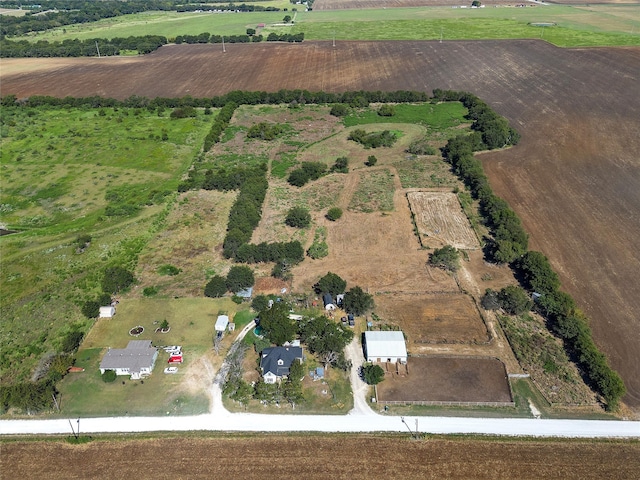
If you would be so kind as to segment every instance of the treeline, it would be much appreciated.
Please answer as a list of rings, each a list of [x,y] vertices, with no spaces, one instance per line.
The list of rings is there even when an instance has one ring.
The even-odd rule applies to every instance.
[[[213,10],[220,11],[254,12],[260,12],[264,11],[269,12],[276,12],[282,10],[279,8],[270,6],[266,7],[259,5],[236,4],[228,2],[228,0],[222,0],[216,1],[207,2],[207,4],[185,5],[178,6],[176,9],[177,12],[186,12],[203,11],[201,10],[212,11],[211,7],[208,3],[227,3],[227,5],[216,5]]]
[[[236,35],[227,35],[223,36],[219,35],[214,35],[206,32],[198,35],[180,35],[175,38],[175,44],[200,44],[213,43],[217,44],[225,42],[226,43],[249,43],[253,42],[255,43],[262,42],[264,38],[262,35],[257,35],[251,36],[246,34]]]
[[[528,236],[522,226],[520,219],[504,200],[493,193],[480,161],[473,156],[474,151],[502,147],[517,142],[519,137],[506,122],[475,96],[462,92],[436,90],[433,97],[442,101],[461,101],[469,110],[469,118],[474,120],[471,134],[458,136],[449,140],[443,151],[444,157],[451,165],[454,172],[463,180],[480,204],[480,211],[493,236],[485,253],[494,261],[510,264],[525,289],[536,294],[535,309],[547,319],[552,330],[563,339],[566,348],[581,367],[592,385],[603,396],[608,409],[615,409],[626,390],[622,379],[609,365],[604,354],[599,351],[593,340],[587,318],[580,312],[571,296],[559,290],[560,281],[546,257],[540,252],[528,251]]]
[[[148,36],[105,39],[104,38],[83,40],[75,39],[68,39],[61,42],[49,42],[45,40],[41,40],[34,43],[26,40],[12,41],[5,39],[0,39],[0,57],[5,58],[42,57],[65,57],[100,56],[115,56],[126,50],[134,50],[141,54],[153,52],[168,42],[166,37],[154,35],[146,35]]]
[[[229,102],[223,106],[215,119],[209,132],[205,138],[203,149],[205,152],[211,149],[214,144],[219,142],[221,135],[227,127],[237,106],[234,102]]]
[[[513,266],[524,287],[535,292],[539,295],[534,305],[535,309],[546,318],[551,328],[564,342],[565,347],[572,358],[580,365],[593,386],[603,397],[609,410],[616,408],[620,399],[626,392],[625,386],[620,376],[609,365],[605,356],[594,343],[588,319],[577,307],[572,297],[568,294],[559,290],[560,284],[559,278],[552,268],[547,258],[540,252],[530,251],[514,262]]]
[[[204,108],[220,108],[231,102],[241,105],[280,104],[296,102],[300,104],[331,104],[342,103],[352,105],[356,105],[372,103],[401,103],[424,102],[431,100],[426,92],[409,91],[403,90],[390,92],[374,91],[354,91],[339,93],[334,93],[321,91],[313,92],[298,89],[294,90],[282,89],[276,92],[256,91],[233,91],[221,96],[202,98],[187,96],[175,98],[158,97],[151,99],[141,96],[134,95],[122,100],[99,96],[83,97],[67,97],[61,98],[50,96],[35,95],[18,101],[15,95],[10,94],[2,97],[0,101],[3,106],[25,105],[29,107],[48,106],[75,108],[86,107],[92,108],[106,107],[146,108],[152,111],[159,107],[172,108],[190,106]]]
[[[267,36],[266,41],[270,42],[277,41],[294,43],[295,42],[302,42],[304,39],[304,34],[303,32],[295,34],[290,34],[284,33],[280,34],[272,32]]]

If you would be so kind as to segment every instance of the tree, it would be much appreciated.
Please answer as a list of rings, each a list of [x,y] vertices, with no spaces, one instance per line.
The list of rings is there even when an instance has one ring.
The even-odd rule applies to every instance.
[[[347,173],[349,172],[348,165],[348,158],[346,157],[339,157],[331,168],[331,172],[343,173]]]
[[[108,267],[105,271],[101,284],[104,292],[114,294],[128,287],[134,283],[135,279],[132,273],[124,268],[119,266],[112,267]]]
[[[293,340],[296,333],[297,327],[294,321],[289,318],[289,306],[284,302],[277,302],[269,309],[264,310],[259,313],[260,323],[260,327],[262,327],[264,335],[272,342],[277,345],[282,345],[286,342]]]
[[[292,18],[290,15],[285,15],[283,19],[283,22],[287,23],[291,22]]]
[[[449,245],[446,245],[440,249],[436,249],[433,253],[430,254],[429,260],[429,264],[435,267],[441,268],[445,270],[455,272],[459,267],[459,259],[460,255],[457,249]]]
[[[377,162],[377,157],[373,155],[369,155],[366,162],[365,161],[365,165],[371,167],[371,166],[375,166]]]
[[[383,116],[387,117],[394,116],[395,114],[395,108],[393,105],[385,104],[381,105],[377,112],[379,116]]]
[[[331,272],[329,272],[319,280],[314,286],[314,290],[319,294],[325,293],[329,293],[333,296],[344,293],[346,288],[347,282],[337,275]]]
[[[334,104],[330,111],[330,115],[338,117],[342,117],[347,115],[349,111],[349,107],[348,105],[339,103],[340,104]]]
[[[331,221],[335,221],[342,217],[343,212],[341,208],[337,207],[333,207],[328,210],[328,211],[326,215],[326,218]]]
[[[242,265],[240,266],[232,266],[228,274],[226,281],[226,286],[228,290],[234,293],[253,286],[255,282],[255,279],[253,271],[250,267]]]
[[[252,36],[256,34],[256,30],[253,28],[247,28],[246,30],[246,34],[250,36]]]
[[[481,6],[481,2],[478,0],[473,0],[471,6],[475,7],[479,7]]]
[[[215,298],[221,297],[225,295],[227,291],[227,282],[225,278],[216,274],[205,286],[204,293],[206,297]]]
[[[511,285],[501,289],[497,296],[497,299],[501,307],[508,313],[512,315],[519,315],[530,310],[532,305],[532,301],[523,289],[515,285]]]
[[[362,373],[363,379],[367,384],[372,385],[376,385],[384,380],[384,371],[379,365],[371,364],[365,364],[362,368]]]
[[[98,317],[99,313],[100,305],[97,300],[86,300],[82,305],[81,310],[84,316],[90,319]]]
[[[259,312],[268,308],[268,302],[269,300],[267,296],[263,295],[258,295],[253,298],[253,299],[251,303],[251,307],[255,312]]]
[[[103,381],[106,383],[111,383],[115,381],[117,377],[115,370],[113,370],[107,369],[101,376]]]
[[[68,353],[76,351],[80,345],[84,337],[84,332],[74,329],[66,333],[61,343],[60,350],[65,353]]]
[[[285,219],[285,223],[289,226],[299,228],[304,228],[309,226],[311,222],[311,216],[309,212],[306,208],[300,207],[294,207],[289,210]]]
[[[346,346],[353,338],[353,331],[323,316],[319,316],[304,320],[299,323],[299,332],[300,338],[307,346],[311,352],[319,355],[325,367],[335,363]]]
[[[345,310],[349,313],[356,315],[362,315],[367,311],[374,307],[374,303],[373,296],[365,292],[358,286],[352,288],[347,292],[345,294],[343,303]]]

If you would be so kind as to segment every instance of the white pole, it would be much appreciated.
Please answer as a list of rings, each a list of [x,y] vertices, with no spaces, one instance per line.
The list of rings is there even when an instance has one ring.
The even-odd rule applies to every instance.
[[[97,40],[95,43],[97,51],[98,57],[99,58],[100,58],[100,54]]]
[[[223,53],[227,53],[226,52],[224,41],[224,36],[222,36],[222,41]]]

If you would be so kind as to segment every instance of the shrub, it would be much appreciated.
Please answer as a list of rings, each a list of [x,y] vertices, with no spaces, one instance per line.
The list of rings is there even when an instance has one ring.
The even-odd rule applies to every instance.
[[[390,117],[395,115],[395,108],[393,105],[386,104],[382,105],[381,105],[377,112],[379,116],[381,116]]]
[[[367,384],[372,385],[376,385],[384,380],[384,370],[379,365],[371,364],[365,364],[362,369],[362,375],[363,379]]]
[[[68,353],[76,351],[80,345],[84,337],[84,333],[77,330],[73,330],[66,333],[62,340],[61,344],[60,349],[63,353]]]
[[[160,289],[156,286],[148,286],[150,287],[145,287],[143,290],[143,296],[148,297],[152,297],[158,294]]]
[[[289,226],[299,228],[304,228],[309,226],[311,222],[311,216],[308,210],[302,207],[294,207],[289,210],[285,219],[285,223]]]
[[[247,138],[256,138],[268,141],[274,140],[276,138],[284,132],[284,128],[280,125],[276,124],[271,124],[264,122],[260,122],[260,123],[252,125],[247,132]]]
[[[173,276],[178,275],[181,271],[181,269],[169,264],[165,264],[161,266],[160,266],[157,271],[159,275],[169,276]]]
[[[530,310],[532,305],[532,301],[523,289],[515,285],[511,285],[501,289],[497,296],[500,307],[504,309],[508,313],[512,315],[520,315]]]
[[[204,293],[206,297],[215,298],[221,297],[225,295],[227,291],[227,280],[223,277],[215,274],[205,286]]]
[[[326,218],[331,221],[336,221],[341,218],[341,217],[343,213],[342,209],[338,207],[333,207],[328,210],[328,211],[326,215]]]
[[[103,382],[107,383],[111,383],[115,381],[117,377],[115,370],[114,370],[106,369],[102,375],[101,375]]]
[[[307,252],[308,256],[313,259],[319,259],[328,256],[329,251],[328,246],[326,242],[322,241],[323,242],[314,242],[310,247]]]
[[[460,255],[457,249],[449,245],[446,245],[440,249],[436,249],[429,257],[429,264],[435,267],[441,268],[448,271],[456,271],[459,267],[459,261]]]
[[[345,116],[349,113],[349,109],[348,105],[339,103],[341,104],[334,104],[330,110],[330,114],[337,117],[341,117]]]
[[[300,187],[312,180],[316,180],[322,176],[326,172],[327,168],[325,164],[318,162],[304,162],[301,167],[292,171],[289,176],[288,181],[291,185]]]
[[[124,268],[119,266],[115,266],[113,267],[109,267],[105,270],[102,282],[102,288],[104,292],[114,294],[128,287],[134,283],[135,279],[132,273]]]
[[[196,117],[197,113],[194,107],[190,106],[183,107],[179,107],[174,109],[170,114],[170,118],[174,119],[178,119],[190,117]]]
[[[397,135],[389,130],[385,130],[381,132],[374,132],[368,133],[364,130],[355,128],[347,138],[361,144],[366,148],[392,147],[397,139]]]
[[[97,300],[87,300],[82,304],[81,310],[82,314],[89,319],[98,317],[99,313],[100,305]]]
[[[416,155],[436,155],[437,152],[435,148],[428,144],[428,138],[424,138],[412,142],[406,150],[406,152]]]
[[[343,173],[347,173],[349,172],[348,165],[348,158],[346,157],[339,157],[331,168],[331,172]]]
[[[377,161],[378,160],[376,156],[372,155],[369,155],[366,162],[365,161],[365,165],[371,167],[376,165]]]

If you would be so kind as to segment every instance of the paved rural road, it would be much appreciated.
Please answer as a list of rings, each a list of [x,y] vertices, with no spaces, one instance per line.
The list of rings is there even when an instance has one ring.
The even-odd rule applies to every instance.
[[[517,436],[604,438],[625,437],[640,438],[640,422],[614,421],[481,418],[431,417],[404,417],[404,424],[402,417],[376,415],[317,416],[307,415],[271,415],[229,412],[224,413],[179,417],[142,417],[82,418],[79,425],[81,433],[103,433],[170,431],[178,431],[273,432],[310,432],[408,432],[408,427],[415,431],[417,418],[419,432],[441,434],[487,434]],[[0,420],[0,435],[17,434],[71,434],[69,419],[49,420]],[[73,418],[74,428],[78,419]]]
[[[212,413],[195,416],[80,418],[79,427],[81,433],[119,433],[165,431],[284,432],[408,432],[409,428],[425,433],[444,434],[487,434],[515,436],[605,438],[640,438],[640,422],[618,421],[489,418],[425,417],[401,417],[376,414],[366,403],[365,391],[356,373],[351,379],[354,391],[354,409],[344,416],[284,415],[272,415],[228,412],[222,404],[220,384],[225,364],[212,384]],[[38,420],[0,420],[0,435],[23,434],[71,434],[70,420],[76,429],[78,418],[68,419]],[[362,353],[356,340],[347,347],[347,354],[356,365],[361,364]],[[236,338],[235,344],[253,327],[250,323]]]

